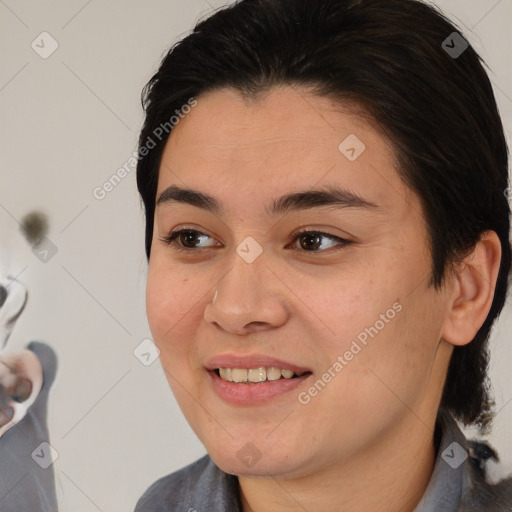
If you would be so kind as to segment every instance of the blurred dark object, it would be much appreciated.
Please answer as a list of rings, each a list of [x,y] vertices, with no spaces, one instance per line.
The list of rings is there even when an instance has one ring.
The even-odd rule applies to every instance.
[[[21,230],[27,240],[31,246],[35,246],[48,234],[49,226],[48,217],[42,212],[34,211],[25,215],[21,221]]]

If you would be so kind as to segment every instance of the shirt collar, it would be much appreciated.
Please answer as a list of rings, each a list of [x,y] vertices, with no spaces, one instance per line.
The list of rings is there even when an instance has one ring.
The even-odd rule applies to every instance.
[[[469,471],[469,449],[466,439],[452,415],[442,407],[438,414],[436,427],[441,430],[441,438],[436,456],[434,470],[426,490],[421,500],[413,512],[456,512],[463,494],[470,484]]]

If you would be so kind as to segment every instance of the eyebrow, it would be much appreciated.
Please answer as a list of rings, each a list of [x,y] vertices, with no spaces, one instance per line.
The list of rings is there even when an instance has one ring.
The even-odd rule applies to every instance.
[[[276,216],[292,211],[303,210],[320,207],[333,206],[337,208],[358,208],[370,210],[380,210],[379,206],[355,193],[348,190],[331,185],[321,189],[308,190],[295,192],[284,195],[272,201],[265,210],[269,216]],[[164,190],[157,199],[156,206],[174,202],[188,204],[211,212],[217,215],[222,215],[224,211],[222,203],[217,199],[203,192],[187,188],[183,188],[176,185],[171,185]]]

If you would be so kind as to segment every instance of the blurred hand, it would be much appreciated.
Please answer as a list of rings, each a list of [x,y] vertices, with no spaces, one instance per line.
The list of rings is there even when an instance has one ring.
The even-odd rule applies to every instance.
[[[0,351],[4,348],[8,340],[16,322],[23,311],[26,305],[28,298],[28,293],[24,285],[11,276],[0,276]]]
[[[42,382],[42,369],[38,360],[34,353],[28,350],[23,350],[10,353],[4,353],[0,355],[0,428],[12,420],[14,414],[13,403],[21,403],[26,401],[31,395],[33,391],[39,392]]]
[[[9,366],[0,360],[0,426],[2,426],[9,422],[13,417],[14,411],[11,405],[8,404],[12,401],[23,402],[29,397],[32,390],[32,383],[25,377],[17,373],[15,369]]]

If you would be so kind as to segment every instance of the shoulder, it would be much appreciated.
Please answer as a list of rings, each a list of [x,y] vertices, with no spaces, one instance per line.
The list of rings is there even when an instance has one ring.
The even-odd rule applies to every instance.
[[[441,510],[447,510],[461,512],[512,512],[512,478],[508,477],[495,484],[490,482],[488,464],[492,460],[499,461],[497,453],[487,442],[467,438],[457,421],[451,413],[444,409],[440,409],[437,420],[435,437],[441,437],[437,447],[437,456],[434,472],[424,497],[415,512],[429,512]]]
[[[160,512],[172,510],[171,505],[184,504],[188,495],[197,484],[201,477],[207,470],[211,460],[207,455],[194,462],[172,473],[162,477],[149,486],[139,499],[136,505],[135,512]]]
[[[488,483],[487,470],[487,464],[490,459],[499,460],[498,456],[495,450],[486,443],[473,440],[469,440],[467,446],[468,450],[469,480],[466,491],[462,497],[459,512],[501,512],[512,511],[512,477],[510,476],[494,484]]]
[[[222,506],[234,505],[235,508],[208,508],[212,510],[230,510],[237,511],[236,504],[238,499],[236,477],[225,473],[215,465],[209,455],[205,456],[177,471],[163,477],[154,482],[143,494],[137,502],[134,512],[170,512],[175,510],[190,511],[206,509],[205,506],[217,505]]]

